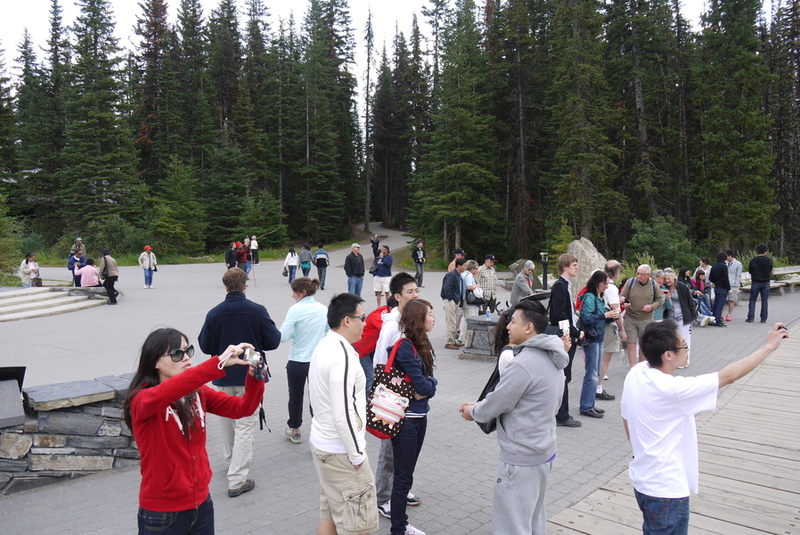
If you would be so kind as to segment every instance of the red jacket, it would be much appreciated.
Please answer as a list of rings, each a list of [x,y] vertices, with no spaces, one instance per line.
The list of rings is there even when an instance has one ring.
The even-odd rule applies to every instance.
[[[218,368],[219,360],[215,357],[195,367],[190,368],[154,387],[145,388],[135,395],[131,403],[132,431],[141,455],[140,470],[142,477],[139,498],[140,507],[156,512],[177,512],[196,508],[205,501],[209,494],[209,485],[212,473],[206,448],[206,412],[229,418],[239,418],[253,414],[264,396],[264,382],[256,380],[248,374],[243,397],[232,396],[212,389],[204,384],[224,376],[225,372]],[[170,407],[171,403],[195,390],[199,390],[195,403],[196,421],[188,436],[183,434],[177,417]]]
[[[364,357],[375,351],[383,322],[382,314],[388,311],[388,306],[382,306],[373,311],[367,316],[361,339],[352,345],[358,353],[359,357]]]

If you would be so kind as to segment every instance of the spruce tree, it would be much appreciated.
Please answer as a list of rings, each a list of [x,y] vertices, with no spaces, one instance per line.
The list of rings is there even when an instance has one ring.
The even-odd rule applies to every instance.
[[[694,154],[694,170],[705,186],[696,198],[693,225],[697,235],[707,237],[707,247],[717,247],[721,244],[735,248],[744,244],[759,243],[774,235],[772,219],[777,210],[769,174],[774,159],[767,140],[771,121],[764,111],[764,90],[771,78],[761,58],[761,44],[757,34],[757,20],[760,4],[759,0],[713,0],[706,15],[699,45],[699,59],[694,71],[695,93],[700,101],[701,129]]]
[[[443,256],[448,257],[452,246],[469,248],[475,250],[490,246],[502,233],[502,218],[497,200],[499,182],[496,157],[497,149],[491,126],[493,120],[486,112],[488,106],[485,90],[487,67],[482,51],[482,38],[475,15],[475,3],[471,0],[458,0],[453,15],[443,32],[442,73],[438,108],[433,114],[433,129],[431,150],[423,164],[423,171],[415,182],[414,211],[417,228],[422,229],[427,236],[441,236]]]
[[[775,196],[780,207],[775,218],[781,232],[778,246],[773,248],[780,257],[788,251],[796,251],[800,243],[800,212],[795,208],[800,201],[800,53],[797,48],[800,41],[800,0],[786,0],[779,3],[774,11],[769,37],[770,46],[768,54],[770,69],[774,76],[768,96],[767,109],[772,119],[770,134],[771,151],[775,156],[771,176],[775,184]]]
[[[6,183],[16,178],[17,169],[16,128],[16,120],[12,100],[10,79],[6,71],[4,50],[0,49],[0,181]]]
[[[204,208],[198,199],[197,180],[197,170],[183,164],[178,156],[172,156],[167,163],[165,178],[160,182],[160,194],[151,200],[153,206],[151,220],[149,225],[158,250],[165,254],[173,253],[190,255],[202,252],[204,248],[204,233],[206,225]]]
[[[606,83],[602,70],[602,20],[599,2],[592,0],[557,0],[553,18],[553,55],[557,59],[551,91],[551,128],[553,140],[553,164],[550,181],[555,194],[555,204],[574,226],[580,235],[601,242],[596,234],[599,212],[606,206],[613,207],[623,200],[607,186],[617,171],[614,162],[617,152],[606,137],[614,115],[609,101]]]
[[[113,34],[114,24],[108,0],[86,0],[79,3],[81,9],[73,30],[76,39],[73,81],[69,88],[66,106],[67,125],[66,134],[69,141],[62,151],[64,166],[57,174],[60,186],[56,198],[62,206],[62,212],[66,228],[79,230],[90,221],[100,221],[109,215],[132,216],[136,205],[141,198],[140,184],[135,175],[132,143],[120,113],[121,86],[118,67],[121,51]]]

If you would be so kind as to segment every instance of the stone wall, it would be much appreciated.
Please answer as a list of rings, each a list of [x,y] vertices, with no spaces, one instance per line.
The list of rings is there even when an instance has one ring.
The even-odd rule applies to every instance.
[[[88,381],[81,381],[27,388],[23,389],[23,401],[26,417],[25,424],[0,428],[0,495],[37,487],[65,478],[72,478],[102,471],[138,465],[139,453],[130,430],[124,423],[122,408],[130,378],[110,376]]]

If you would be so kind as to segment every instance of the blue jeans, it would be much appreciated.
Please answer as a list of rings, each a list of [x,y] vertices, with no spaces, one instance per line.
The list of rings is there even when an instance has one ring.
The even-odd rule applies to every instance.
[[[762,323],[766,323],[768,315],[768,302],[770,287],[770,283],[757,283],[753,282],[751,286],[749,299],[747,319],[750,320],[754,320],[756,301],[759,295],[761,296],[761,300],[760,319]]]
[[[702,315],[707,316],[712,316],[713,314],[707,305],[704,298],[707,298],[707,296],[702,296],[702,297],[694,299],[696,303],[698,308],[698,312]]]
[[[374,350],[373,352],[360,358],[359,360],[364,372],[366,380],[366,394],[368,401],[372,385],[374,381],[374,366],[373,362],[374,354]]]
[[[593,342],[584,347],[585,367],[585,371],[581,393],[579,410],[584,413],[595,407],[595,397],[602,356],[603,342],[599,342]]]
[[[391,535],[404,535],[408,518],[406,514],[407,504],[407,496],[413,485],[413,475],[424,440],[427,426],[427,417],[421,418],[407,418],[397,437],[391,439],[394,455],[394,480],[391,498]]]
[[[152,286],[153,282],[153,270],[151,269],[144,269],[144,284],[147,286]]]
[[[301,269],[304,277],[308,277],[309,274],[311,269],[311,265],[309,264],[310,265],[306,268],[305,266],[304,268],[301,262]]]
[[[214,535],[214,512],[213,503],[210,496],[197,509],[175,512],[156,512],[140,508],[138,514],[138,535],[157,533],[161,535]]]
[[[723,321],[722,314],[727,301],[728,290],[715,288],[714,291],[715,299],[713,305],[714,305],[713,310],[715,321],[720,325]]]
[[[317,267],[318,274],[318,278],[320,282],[320,288],[324,290],[326,278],[327,265],[326,267]]]
[[[643,535],[688,535],[690,509],[688,496],[684,498],[655,498],[640,493],[634,489],[636,499],[643,516]]]
[[[356,295],[361,296],[361,293],[363,285],[364,277],[359,277],[353,276],[348,278],[348,292]]]
[[[288,278],[288,282],[290,283],[295,279],[296,269],[297,271],[297,266],[288,265],[288,274],[289,272]]]

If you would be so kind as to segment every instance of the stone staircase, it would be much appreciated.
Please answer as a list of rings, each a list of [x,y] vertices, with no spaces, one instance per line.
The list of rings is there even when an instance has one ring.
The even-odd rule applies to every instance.
[[[103,288],[94,289],[40,287],[0,292],[0,322],[4,322],[41,317],[70,312],[103,305],[107,303]]]

